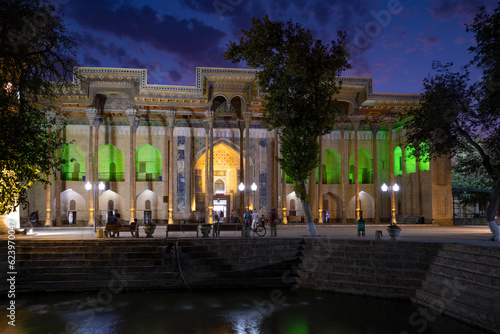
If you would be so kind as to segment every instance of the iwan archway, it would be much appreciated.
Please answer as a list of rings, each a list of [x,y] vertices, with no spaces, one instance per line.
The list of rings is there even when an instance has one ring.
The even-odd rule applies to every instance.
[[[240,169],[240,154],[236,149],[230,146],[231,144],[222,139],[215,143],[213,151],[213,165],[213,181],[214,197],[213,202],[214,208],[218,206],[218,211],[223,210],[225,217],[229,217],[232,212],[238,208],[239,202],[239,193],[238,189]],[[195,194],[196,198],[194,211],[203,211],[207,209],[205,204],[207,189],[207,183],[210,179],[208,175],[207,155],[205,151],[197,160],[195,166]],[[221,209],[221,203],[225,203],[225,207]]]

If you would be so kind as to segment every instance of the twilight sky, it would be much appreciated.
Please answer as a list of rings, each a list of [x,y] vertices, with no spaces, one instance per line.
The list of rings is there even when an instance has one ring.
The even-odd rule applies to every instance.
[[[244,67],[246,64],[235,64],[221,59],[228,40],[237,41],[242,29],[248,30],[252,17],[262,17],[266,14],[273,20],[292,20],[313,31],[313,36],[327,43],[336,38],[336,32],[341,29],[347,33],[352,69],[343,75],[372,77],[374,81],[374,91],[382,93],[422,93],[422,79],[430,73],[433,59],[445,62],[453,61],[457,65],[464,65],[472,58],[467,49],[474,43],[474,35],[465,31],[465,24],[472,22],[480,6],[485,6],[490,13],[497,5],[498,0],[264,0],[53,0],[63,10],[68,29],[75,34],[81,45],[78,56],[79,66],[142,68],[148,69],[148,83],[195,86],[195,67]]]

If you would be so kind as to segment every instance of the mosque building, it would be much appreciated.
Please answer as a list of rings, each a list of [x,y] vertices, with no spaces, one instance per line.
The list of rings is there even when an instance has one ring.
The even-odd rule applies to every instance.
[[[279,144],[276,133],[265,126],[261,94],[256,79],[257,70],[222,68],[196,68],[196,86],[181,86],[149,84],[146,69],[100,68],[77,68],[72,88],[61,94],[46,117],[56,117],[57,130],[68,143],[58,153],[66,161],[47,189],[37,183],[28,194],[29,207],[20,213],[23,218],[37,211],[42,225],[100,225],[114,212],[120,213],[122,221],[167,223],[203,221],[212,222],[215,216],[236,217],[249,208],[267,217],[274,211],[284,224],[300,221],[304,214],[301,202],[295,195],[292,181],[283,173],[275,157],[279,155]],[[418,160],[409,153],[413,150],[405,144],[405,128],[407,111],[419,108],[419,94],[374,93],[372,78],[342,77],[342,90],[335,98],[340,102],[343,114],[332,132],[317,139],[320,145],[319,165],[310,175],[307,185],[311,194],[311,207],[317,223],[348,223],[361,216],[368,223],[386,223],[394,220],[400,223],[414,223],[423,216],[426,223],[445,225],[452,223],[451,165],[448,158]]]

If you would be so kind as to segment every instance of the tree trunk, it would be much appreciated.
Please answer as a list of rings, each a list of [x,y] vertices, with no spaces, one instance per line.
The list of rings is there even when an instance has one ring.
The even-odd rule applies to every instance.
[[[316,230],[312,213],[310,203],[303,200],[302,199],[302,203],[306,218],[306,223],[307,229],[309,236],[317,236]]]
[[[493,189],[493,195],[489,204],[486,210],[486,216],[489,227],[492,233],[491,241],[499,241],[500,237],[500,230],[498,226],[495,221],[495,217],[497,216],[498,209],[500,202],[500,178],[496,179]]]

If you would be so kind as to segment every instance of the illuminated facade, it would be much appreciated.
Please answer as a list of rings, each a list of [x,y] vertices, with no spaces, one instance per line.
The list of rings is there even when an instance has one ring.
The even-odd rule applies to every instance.
[[[247,206],[268,217],[273,209],[284,222],[297,220],[304,215],[300,201],[294,196],[292,183],[282,172],[274,157],[280,153],[276,134],[268,130],[262,120],[263,110],[254,70],[214,68],[197,68],[195,87],[147,84],[147,70],[104,68],[78,68],[79,78],[74,83],[75,90],[60,95],[55,112],[59,124],[67,123],[61,134],[70,143],[59,152],[66,162],[47,190],[39,184],[31,190],[29,197],[30,207],[21,214],[25,217],[36,210],[44,223],[88,225],[96,218],[104,220],[109,212],[119,211],[123,221],[152,219],[160,223],[206,219],[211,222],[216,213],[224,212],[224,216],[239,215]],[[419,107],[419,95],[373,93],[372,78],[342,77],[343,87],[337,98],[341,103],[344,115],[333,132],[318,139],[321,147],[320,166],[309,177],[313,214],[318,221],[345,223],[361,215],[369,222],[389,222],[392,212],[399,223],[413,223],[422,215],[428,223],[451,224],[452,218],[451,170],[448,159],[417,161],[408,155],[410,148],[406,147],[404,121],[399,121],[398,115]],[[397,183],[401,189],[391,195],[392,186],[386,193],[380,189],[384,183],[389,186]],[[247,186],[244,192],[238,191],[238,185],[243,182]],[[105,186],[103,193],[96,188],[101,181]],[[88,181],[94,187],[88,192],[85,187]],[[249,186],[255,182],[257,191],[251,191]]]

